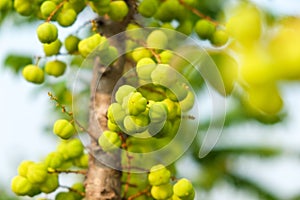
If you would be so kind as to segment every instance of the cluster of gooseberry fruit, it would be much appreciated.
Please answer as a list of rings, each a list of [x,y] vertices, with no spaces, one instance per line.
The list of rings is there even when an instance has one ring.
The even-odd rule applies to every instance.
[[[167,34],[160,30],[154,30],[147,37],[145,46],[137,45],[129,56],[135,63],[135,72],[137,76],[138,88],[128,84],[119,87],[115,94],[115,102],[110,105],[107,114],[109,130],[104,131],[98,139],[99,146],[106,152],[111,152],[124,147],[129,151],[140,152],[149,152],[155,150],[150,141],[148,145],[143,146],[144,150],[137,151],[136,137],[142,137],[151,139],[155,138],[156,145],[160,147],[170,140],[176,135],[184,113],[190,110],[194,105],[195,97],[190,85],[182,81],[176,70],[169,63],[173,53],[166,49],[169,43]],[[81,39],[75,35],[70,35],[64,39],[64,44],[59,38],[59,31],[56,22],[63,27],[67,27],[73,25],[79,13],[88,5],[99,15],[119,22],[125,19],[129,12],[129,8],[125,1],[95,0],[86,1],[82,0],[50,0],[42,1],[22,0],[14,0],[14,7],[18,13],[25,16],[34,15],[46,21],[39,25],[36,31],[38,39],[42,43],[45,56],[50,57],[60,55],[63,44],[69,55],[78,54],[85,58],[95,51],[99,52],[100,59],[103,65],[110,65],[119,55],[118,49],[111,45],[106,37],[96,33],[88,37]],[[50,153],[43,162],[35,163],[31,161],[24,161],[19,168],[19,175],[12,180],[12,190],[19,195],[34,196],[42,192],[47,194],[55,191],[59,186],[58,176],[60,172],[64,173],[72,167],[81,168],[87,168],[88,157],[80,140],[74,137],[75,131],[73,124],[64,119],[60,119],[53,125],[53,131],[61,140],[56,150]],[[145,17],[152,17],[164,23],[162,27],[173,29],[172,23],[167,23],[174,19],[180,20],[179,26],[175,29],[186,34],[191,34],[193,29],[203,39],[209,39],[213,45],[219,46],[227,43],[226,32],[217,29],[211,21],[205,20],[194,21],[182,14],[198,1],[174,0],[161,1],[157,0],[143,0],[138,5],[138,12]],[[162,165],[152,167],[148,179],[151,189],[151,194],[154,199],[194,199],[195,193],[191,183],[186,179],[179,179],[173,186],[170,182],[170,172]],[[26,80],[33,83],[40,84],[44,82],[44,73],[56,77],[62,76],[67,68],[67,64],[63,61],[56,58],[47,62],[43,68],[33,64],[26,66],[23,70],[23,75]],[[56,194],[56,200],[69,199],[82,199],[84,195],[84,187],[80,182],[71,186],[67,192],[60,192]]]
[[[195,98],[193,93],[188,84],[183,81],[177,71],[169,65],[158,63],[152,58],[152,54],[147,47],[142,49],[136,49],[132,52],[132,56],[137,62],[135,70],[139,86],[136,88],[130,85],[123,85],[116,90],[115,95],[115,102],[109,106],[107,114],[109,131],[105,131],[99,138],[99,144],[105,151],[118,149],[122,143],[121,138],[118,133],[125,133],[127,138],[134,137],[148,137],[163,138],[168,137],[172,138],[176,133],[180,124],[182,114],[188,111],[193,107]],[[153,30],[148,36],[146,40],[149,47],[164,48],[167,44],[167,37],[161,30]],[[159,50],[161,54],[166,51]],[[159,35],[161,37],[154,37]]]
[[[11,188],[18,196],[28,196],[32,197],[41,193],[49,194],[55,191],[60,187],[59,180],[59,173],[67,173],[71,167],[86,168],[88,161],[88,156],[84,152],[84,147],[78,138],[74,138],[75,130],[74,126],[68,121],[64,119],[59,119],[54,123],[53,130],[54,134],[61,138],[56,150],[50,153],[40,162],[35,162],[27,160],[21,162],[18,168],[18,175],[12,179]],[[71,186],[68,192],[59,192],[56,196],[55,200],[69,199],[80,200],[84,196],[80,193],[84,193],[84,187],[82,183],[78,182]],[[77,173],[76,169],[73,173]]]
[[[50,76],[59,77],[63,75],[66,71],[67,65],[64,61],[58,59],[54,59],[46,62],[45,66],[43,69],[38,66],[38,64],[30,64],[24,67],[22,74],[24,78],[28,81],[33,83],[40,84],[44,82],[45,77],[44,73]],[[58,38],[58,31],[57,27],[53,24],[48,22],[43,22],[37,29],[37,35],[39,40],[43,45],[43,49],[46,56],[51,57],[49,56],[59,55],[62,43]],[[79,38],[73,35],[69,35],[65,40],[64,44],[67,51],[71,54],[78,51],[78,44],[80,40]]]
[[[212,45],[219,47],[227,43],[228,39],[228,35],[226,31],[214,21],[210,19],[203,19],[202,15],[198,16],[198,20],[192,15],[200,15],[194,12],[199,3],[195,0],[168,0],[164,1],[156,0],[142,0],[138,6],[138,10],[141,15],[147,18],[152,18],[164,23],[160,24],[159,22],[155,21],[150,26],[159,26],[165,28],[172,29],[188,35],[192,34],[193,30],[199,37],[199,38],[204,40],[208,39]],[[174,25],[173,20],[177,20],[178,24],[175,29]]]
[[[77,15],[88,5],[97,13],[101,16],[107,14],[113,21],[121,21],[128,13],[129,9],[124,0],[112,1],[97,1],[71,0],[72,1],[58,0],[35,1],[29,0],[18,0],[14,1],[14,9],[20,14],[24,16],[30,16],[34,15],[38,18],[46,21],[37,27],[37,36],[39,40],[43,45],[43,49],[46,57],[55,56],[59,55],[62,46],[62,42],[58,37],[58,29],[53,22],[57,22],[61,27],[68,27],[74,24],[77,18]],[[38,66],[38,64],[32,64],[24,67],[23,75],[26,80],[33,83],[40,84],[44,82],[44,72],[51,76],[57,77],[61,76],[65,73],[67,66],[65,62],[61,60],[56,59],[46,63],[45,67],[43,69]],[[97,46],[102,43],[101,39],[107,39],[97,34],[85,39],[82,43],[77,36],[71,34],[65,38],[64,46],[68,53],[69,54],[75,54],[79,52],[84,58]],[[103,62],[112,62],[111,58],[115,58],[118,53],[115,47],[110,46],[103,46],[103,50],[108,47],[108,53],[103,54]],[[3,9],[7,7],[8,2],[5,1],[0,5]]]
[[[176,200],[193,200],[195,197],[195,192],[193,186],[190,181],[184,178],[177,180],[175,184],[171,185],[171,174],[169,170],[163,165],[159,164],[152,167],[148,175],[148,179],[149,183],[152,187],[151,188],[151,194],[154,199],[159,200],[169,199]]]

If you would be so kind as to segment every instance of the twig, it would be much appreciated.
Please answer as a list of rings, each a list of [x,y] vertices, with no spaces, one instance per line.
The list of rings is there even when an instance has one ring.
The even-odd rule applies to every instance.
[[[190,115],[183,115],[182,118],[185,119],[195,120],[195,117]]]
[[[196,15],[200,17],[201,18],[205,19],[211,22],[215,25],[216,25],[216,26],[220,24],[219,22],[214,20],[210,17],[200,12],[200,11],[193,7],[187,4],[182,0],[179,0],[179,3],[185,7]]]
[[[80,191],[68,186],[60,185],[61,188],[65,188],[68,189],[68,190],[76,193],[83,197],[85,196],[85,193]]]
[[[55,96],[50,92],[48,92],[48,96],[50,97],[50,100],[52,100],[56,102],[56,106],[59,107],[60,107],[62,112],[65,113],[71,117],[72,117],[73,120],[73,112],[68,112],[66,108],[66,106],[61,104],[56,96]]]
[[[80,174],[85,175],[87,174],[87,170],[62,170],[58,169],[48,168],[48,173],[69,173]]]
[[[152,48],[145,47],[149,50],[150,50],[150,51],[155,58],[158,63],[161,63],[162,62],[161,59],[160,55],[156,53],[154,49]]]
[[[134,169],[146,172],[147,171],[149,171],[147,169],[135,166],[122,166],[123,169]]]
[[[161,59],[159,54],[155,52],[156,51],[152,48],[147,47],[147,44],[145,42],[135,39],[131,37],[126,36],[126,38],[134,42],[135,42],[140,45],[149,50],[153,56],[154,56],[158,63],[161,63]]]
[[[139,197],[143,195],[149,194],[150,188],[151,187],[147,187],[147,188],[127,198],[129,199],[126,200],[132,200]]]
[[[56,13],[64,4],[64,3],[68,1],[66,0],[63,1],[57,5],[55,9],[51,12],[46,21],[46,22],[50,22],[52,18]]]

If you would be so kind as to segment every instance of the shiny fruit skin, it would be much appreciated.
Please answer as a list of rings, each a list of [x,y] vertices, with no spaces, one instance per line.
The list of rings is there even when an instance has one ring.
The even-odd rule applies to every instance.
[[[229,38],[227,32],[223,30],[216,30],[211,37],[210,40],[213,45],[219,47],[225,45],[228,41]]]
[[[207,20],[203,19],[202,19],[198,21],[197,22],[195,26],[195,31],[200,38],[203,39],[209,39],[215,31],[215,25],[211,22]]]
[[[64,119],[60,119],[56,121],[53,127],[53,132],[58,136],[63,139],[68,139],[72,137],[74,135],[75,131],[74,126],[68,121]]]
[[[58,30],[56,26],[48,22],[45,22],[38,26],[36,33],[37,31],[37,34],[38,38],[41,43],[48,43],[48,44],[53,42],[57,39],[58,35]]]
[[[35,83],[36,84],[40,84],[44,82],[44,71],[42,69],[35,65],[30,64],[30,65],[25,66],[22,72],[23,77],[29,82]]]
[[[73,35],[70,35],[65,39],[64,44],[64,45],[66,49],[69,53],[73,53],[77,51],[78,51],[78,45],[80,41],[81,40],[77,37]]]
[[[70,26],[75,22],[77,18],[77,14],[75,10],[71,8],[67,8],[69,9],[64,9],[58,13],[56,21],[63,27],[66,27]]]
[[[46,44],[48,43],[44,44],[43,45],[44,52],[46,56],[51,56],[59,54],[60,49],[62,45],[61,41],[58,39],[53,42],[48,44]]]
[[[112,20],[117,21],[122,21],[124,17],[128,14],[129,9],[125,1],[117,0],[119,1],[113,1],[109,4],[110,10],[109,8],[108,14]]]
[[[66,64],[64,62],[57,60],[53,60],[55,61],[50,61],[46,63],[45,70],[45,72],[49,75],[56,77],[62,76],[64,73],[66,69]]]

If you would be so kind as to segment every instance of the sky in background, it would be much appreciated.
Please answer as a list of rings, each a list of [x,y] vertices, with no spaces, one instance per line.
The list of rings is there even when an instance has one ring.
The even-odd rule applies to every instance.
[[[1,129],[0,134],[1,138],[0,143],[0,185],[8,187],[12,176],[16,173],[16,168],[21,160],[26,159],[38,160],[54,147],[54,141],[51,141],[51,137],[46,137],[43,131],[43,129],[47,120],[47,108],[49,108],[49,103],[47,94],[34,94],[35,87],[27,82],[23,79],[12,74],[12,72],[1,67],[0,72],[0,117]],[[38,43],[32,35],[31,29],[21,27],[17,29],[13,29],[8,23],[6,26],[2,26],[0,30],[0,60],[2,61],[6,53],[11,52],[30,52],[34,51],[33,44]]]
[[[54,149],[56,145],[54,137],[50,137],[42,131],[47,122],[49,107],[49,99],[47,94],[38,93],[37,96],[34,92],[36,87],[23,79],[12,74],[11,72],[0,67],[0,121],[1,129],[0,134],[1,138],[0,143],[0,187],[4,187],[9,188],[11,178],[17,173],[17,167],[22,160],[26,159],[38,161],[48,153]],[[237,160],[237,164],[234,169],[239,173],[257,180],[262,184],[267,186],[269,189],[278,193],[284,197],[293,194],[300,193],[300,133],[299,134],[300,126],[300,85],[296,84],[291,88],[287,89],[283,89],[286,102],[286,109],[289,110],[289,122],[285,124],[276,125],[272,127],[263,127],[253,122],[240,126],[225,130],[220,140],[223,145],[263,145],[278,146],[285,149],[284,154],[280,157],[276,159],[270,159],[257,161],[257,158],[242,158]],[[3,60],[7,52],[29,52],[40,55],[42,50],[35,35],[35,29],[30,29],[21,26],[17,28],[13,27],[11,23],[5,23],[0,30],[0,61]],[[252,0],[264,6],[272,4],[274,12],[285,12],[300,13],[300,0]],[[243,195],[238,194],[230,189],[225,185],[220,184],[219,188],[211,194],[211,199],[219,200],[232,199],[237,200],[239,197],[244,200]],[[193,177],[193,169],[187,172],[187,176]],[[223,190],[227,191],[223,197],[219,195]],[[182,166],[186,165],[188,161],[183,160],[181,164]],[[295,153],[299,155],[295,159]]]

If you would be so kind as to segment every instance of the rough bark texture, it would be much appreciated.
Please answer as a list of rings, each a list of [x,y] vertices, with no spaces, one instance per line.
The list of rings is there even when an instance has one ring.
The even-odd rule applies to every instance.
[[[97,139],[100,135],[102,131],[107,129],[107,120],[106,115],[107,109],[111,102],[111,92],[115,83],[120,76],[120,72],[113,70],[107,71],[109,72],[103,74],[100,80],[99,85],[108,86],[104,88],[100,87],[96,88],[98,80],[100,74],[101,66],[95,65],[95,69],[93,75],[94,77],[91,86],[92,95],[91,96],[90,110],[89,131],[93,138],[90,147],[89,168],[86,181],[85,180],[86,190],[86,199],[91,200],[116,200],[120,199],[121,194],[121,181],[120,183],[121,176],[121,172],[117,170],[111,168],[101,163],[101,160],[104,160],[112,162],[120,168],[120,156],[117,154],[109,154],[101,150],[97,143]]]
[[[115,64],[109,68],[109,70],[104,71],[104,68],[95,61],[93,73],[93,78],[91,82],[91,90],[89,128],[89,132],[91,136],[91,143],[89,147],[90,154],[89,159],[89,167],[86,179],[85,181],[86,193],[85,199],[90,200],[121,200],[121,172],[105,165],[99,160],[105,160],[111,162],[120,169],[120,155],[116,153],[112,154],[103,152],[97,143],[97,139],[100,135],[102,131],[107,129],[107,119],[106,115],[108,107],[111,102],[111,95],[115,85],[121,76],[122,74],[125,62],[125,57],[121,56]],[[127,3],[129,5],[130,11],[127,17],[121,22],[114,22],[104,19],[99,19],[100,32],[107,37],[109,37],[124,31],[135,13],[135,0],[128,0]],[[117,41],[110,41],[120,49],[125,48],[125,38],[117,38]],[[102,79],[99,79],[100,75]]]

